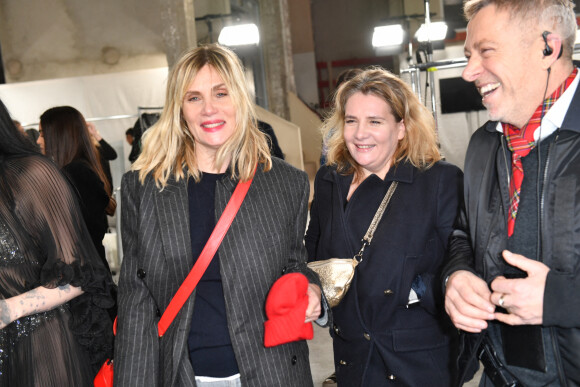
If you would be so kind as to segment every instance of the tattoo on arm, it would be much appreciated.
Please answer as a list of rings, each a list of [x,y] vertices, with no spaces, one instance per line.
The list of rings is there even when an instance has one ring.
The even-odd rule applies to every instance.
[[[83,293],[81,287],[74,287],[69,284],[50,289],[41,286],[14,297],[8,300],[0,299],[0,329],[16,319],[52,309],[69,301],[73,298]]]
[[[71,291],[70,286],[70,284],[68,284],[59,286],[58,285],[58,289],[66,293],[69,293]]]
[[[6,301],[7,300],[0,300],[0,325],[7,325],[11,323],[10,314],[10,310]]]

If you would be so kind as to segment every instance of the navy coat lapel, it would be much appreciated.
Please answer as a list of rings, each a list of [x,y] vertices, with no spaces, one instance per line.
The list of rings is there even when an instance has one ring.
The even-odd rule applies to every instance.
[[[321,178],[332,183],[332,200],[340,205],[332,205],[333,216],[331,217],[339,222],[332,221],[333,235],[340,235],[335,240],[343,241],[346,245],[346,250],[350,252],[349,257],[338,257],[341,258],[348,258],[353,256],[360,251],[362,235],[353,239],[353,221],[348,218],[360,216],[352,213],[352,209],[346,209],[346,197],[354,175],[343,175],[339,173],[333,168],[329,168],[326,173]],[[382,191],[378,202],[379,204],[387,190],[387,183],[391,181],[397,181],[401,183],[412,184],[414,177],[414,169],[410,163],[403,162],[390,169],[385,178],[384,194]],[[378,208],[378,205],[367,214],[369,220],[365,221],[363,229],[366,231],[370,225],[370,221]],[[358,189],[367,189],[368,182],[363,182]],[[381,182],[374,185],[384,184],[377,176],[368,178],[378,180]],[[353,195],[352,199],[357,200]]]
[[[333,218],[340,221],[332,223],[333,230],[332,234],[342,236],[336,240],[342,240],[347,245],[346,248],[350,253],[348,257],[335,257],[338,258],[348,258],[353,257],[360,247],[357,247],[353,245],[348,237],[350,231],[346,219],[346,215],[344,209],[346,205],[345,199],[348,193],[343,191],[349,185],[352,180],[353,176],[349,175],[345,176],[339,175],[337,171],[333,169],[329,169],[322,179],[332,182],[332,200],[340,204],[337,206],[332,206]]]

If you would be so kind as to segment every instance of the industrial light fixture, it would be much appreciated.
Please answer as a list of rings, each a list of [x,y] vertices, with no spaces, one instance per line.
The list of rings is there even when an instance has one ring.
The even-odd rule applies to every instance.
[[[420,42],[432,41],[432,42],[445,40],[447,33],[448,27],[445,22],[434,22],[430,24],[429,30],[426,25],[427,24],[422,24],[417,31],[415,35],[416,40]]]
[[[218,38],[218,42],[223,45],[228,46],[232,46],[251,45],[259,43],[259,33],[258,28],[256,24],[250,23],[252,24],[235,25],[231,26],[227,26],[222,29]]]
[[[397,25],[392,25],[375,27],[372,40],[372,44],[374,48],[395,47],[402,46],[404,42],[405,38],[405,30],[401,24],[395,24]]]

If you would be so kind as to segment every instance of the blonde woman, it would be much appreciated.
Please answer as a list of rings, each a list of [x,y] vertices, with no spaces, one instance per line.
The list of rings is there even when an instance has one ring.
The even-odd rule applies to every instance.
[[[321,313],[321,297],[316,275],[307,269],[303,241],[309,193],[306,174],[277,159],[270,157],[267,140],[257,127],[252,100],[247,89],[241,64],[232,51],[217,45],[208,45],[191,50],[176,63],[169,77],[164,110],[158,123],[144,134],[142,153],[122,180],[122,227],[124,258],[119,286],[119,331],[116,343],[115,384],[126,386],[312,386],[307,346],[304,340],[269,348],[264,348],[264,303],[270,287],[283,273],[298,272],[307,275],[309,301],[304,320],[315,321]],[[162,338],[157,335],[157,321],[195,262],[238,182],[249,180],[256,171],[249,191],[218,251],[194,292]]]
[[[441,303],[443,298],[439,286],[438,275],[461,196],[462,174],[457,167],[441,161],[436,142],[433,116],[420,103],[409,87],[397,77],[383,69],[369,69],[340,86],[336,95],[333,113],[325,123],[324,130],[330,133],[327,164],[318,171],[315,182],[315,191],[306,241],[310,260],[321,260],[334,257],[351,258],[361,249],[361,241],[389,187],[397,181],[393,196],[356,271],[352,285],[342,302],[332,310],[333,318],[332,330],[336,374],[338,386],[385,386],[393,384],[408,386],[451,386],[450,326]]]

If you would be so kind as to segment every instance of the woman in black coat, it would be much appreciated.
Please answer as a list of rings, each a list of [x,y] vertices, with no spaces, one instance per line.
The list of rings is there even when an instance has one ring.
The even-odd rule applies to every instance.
[[[105,214],[112,215],[116,207],[116,203],[112,196],[112,188],[100,163],[97,149],[93,143],[84,118],[80,112],[71,106],[59,106],[47,110],[40,116],[40,136],[37,142],[40,146],[43,153],[52,159],[58,165],[73,187],[78,199],[85,222],[95,246],[105,266],[109,268],[102,242],[108,227],[107,220]]]
[[[373,69],[363,72],[339,88],[333,114],[325,124],[327,134],[337,128],[329,137],[328,163],[317,172],[310,222],[305,240],[310,260],[353,257],[361,248],[361,241],[390,185],[396,181],[398,185],[369,245],[365,249],[350,289],[340,304],[332,310],[333,322],[331,327],[338,386],[450,386],[452,378],[451,355],[453,331],[443,308],[438,276],[461,196],[462,174],[458,168],[440,160],[432,116],[404,82],[385,70]]]

